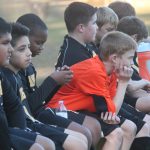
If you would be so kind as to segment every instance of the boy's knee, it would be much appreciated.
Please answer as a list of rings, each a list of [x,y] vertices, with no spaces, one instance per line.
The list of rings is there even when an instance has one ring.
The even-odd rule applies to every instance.
[[[126,120],[124,126],[121,126],[124,132],[124,136],[125,135],[129,137],[135,137],[137,129],[137,127],[135,123],[129,120]]]
[[[149,125],[146,123],[145,123],[141,130],[143,133],[149,133],[150,132]]]
[[[40,144],[41,146],[42,144],[42,146],[45,150],[49,150],[50,149],[55,150],[55,145],[53,141],[46,137],[39,135],[38,135],[36,139],[36,142]]]
[[[123,139],[123,132],[121,128],[116,128],[116,129],[112,131],[109,135],[106,136],[106,139],[113,142],[113,140],[115,144],[115,140],[117,143],[118,141],[122,141]]]
[[[34,143],[30,148],[29,150],[44,150],[44,149],[40,144],[36,143]]]
[[[46,143],[46,149],[49,150],[55,150],[55,145],[53,141],[48,139],[48,141]]]
[[[83,124],[84,126],[88,128],[91,132],[92,136],[96,137],[95,136],[99,139],[101,134],[101,128],[100,124],[98,120],[92,117],[86,116],[84,121]]]
[[[68,149],[77,150],[82,149],[83,150],[87,150],[88,148],[88,144],[83,140],[79,138],[75,137],[71,135],[68,135],[68,136],[65,141],[63,145],[64,150],[65,149],[66,149],[70,150]]]

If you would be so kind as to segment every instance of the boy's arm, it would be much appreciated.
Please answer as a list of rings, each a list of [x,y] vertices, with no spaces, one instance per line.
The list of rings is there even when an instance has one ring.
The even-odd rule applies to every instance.
[[[147,80],[144,79],[136,81],[134,80],[130,80],[130,81],[127,88],[128,91],[130,92],[134,91],[132,92],[139,90],[140,89],[144,89],[145,87],[145,89],[150,87],[150,82]]]
[[[12,127],[16,127],[24,129],[26,126],[26,121],[24,111],[19,99],[13,90],[10,84],[7,79],[3,76],[2,83],[3,97],[3,101],[4,109],[6,113],[7,118],[9,126]]]
[[[38,87],[36,89],[34,92],[29,94],[27,98],[30,106],[33,113],[44,104],[42,103],[45,102],[47,103],[57,91],[59,89],[60,85],[64,84],[70,81],[71,80],[73,75],[72,76],[72,71],[69,70],[65,67],[59,70],[54,71],[50,76],[46,78],[42,84]]]
[[[124,97],[128,83],[131,77],[133,72],[132,68],[125,66],[121,67],[120,67],[117,73],[118,77],[118,81],[119,79],[118,84],[116,94],[113,100],[116,106],[116,113],[118,113],[120,109],[123,102]]]

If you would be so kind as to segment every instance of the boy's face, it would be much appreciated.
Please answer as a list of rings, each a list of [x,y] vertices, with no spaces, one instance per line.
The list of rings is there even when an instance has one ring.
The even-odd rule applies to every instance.
[[[24,36],[20,37],[17,41],[15,46],[14,47],[14,51],[13,51],[11,56],[10,59],[10,64],[12,65],[18,70],[27,68],[31,62],[31,56],[32,54],[29,48],[30,47],[30,43],[28,38],[27,36]]]
[[[43,49],[44,51],[44,43],[47,41],[48,31],[46,30],[39,29],[35,31],[37,32],[33,34],[35,35],[30,35],[29,40],[30,38],[30,42],[31,44],[30,49],[32,53],[32,55],[33,57],[40,54]]]
[[[96,35],[96,41],[100,42],[100,41],[105,34],[112,31],[116,30],[115,26],[109,23],[107,23],[102,26],[103,27],[98,27],[98,29]]]
[[[9,61],[11,54],[13,50],[13,49],[10,43],[11,39],[12,38],[10,33],[5,33],[7,34],[0,35],[0,66],[3,66],[9,63]]]
[[[85,24],[84,27],[84,39],[85,43],[89,43],[94,41],[95,39],[96,34],[98,26],[97,28],[97,26],[96,22],[97,18],[96,14],[94,14],[91,19],[86,26]]]
[[[119,69],[120,66],[124,67],[122,66],[132,67],[133,63],[134,65],[133,59],[135,54],[135,50],[131,50],[129,51],[128,51],[122,55],[121,56],[117,56],[116,59],[115,68],[118,69]]]

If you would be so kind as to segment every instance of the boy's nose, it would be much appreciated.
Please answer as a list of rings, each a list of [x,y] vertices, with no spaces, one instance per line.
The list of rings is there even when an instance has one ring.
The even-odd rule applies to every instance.
[[[27,52],[28,56],[29,56],[33,55],[32,54],[31,50],[28,48],[28,54]]]
[[[11,53],[13,52],[11,51],[15,51],[14,50],[11,44],[10,45],[8,49],[8,52]]]

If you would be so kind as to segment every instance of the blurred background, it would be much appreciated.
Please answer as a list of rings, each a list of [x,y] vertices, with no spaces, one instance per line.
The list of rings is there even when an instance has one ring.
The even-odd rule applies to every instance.
[[[62,44],[64,35],[67,34],[63,18],[63,14],[65,9],[67,5],[74,1],[80,1],[88,3],[98,7],[102,6],[106,6],[110,3],[116,0],[10,0],[0,0],[0,16],[7,20],[12,22],[15,21],[20,16],[26,13],[34,13],[40,16],[44,21],[47,25],[49,29],[49,36],[47,41],[45,45],[45,50],[40,54],[42,55],[35,57],[37,58],[33,58],[33,63],[36,67],[38,72],[37,80],[38,78],[38,84],[48,75],[54,70],[54,65],[56,61],[59,50],[59,48]],[[128,2],[134,7],[136,11],[138,16],[145,22],[150,32],[150,1],[148,0],[122,0]]]

